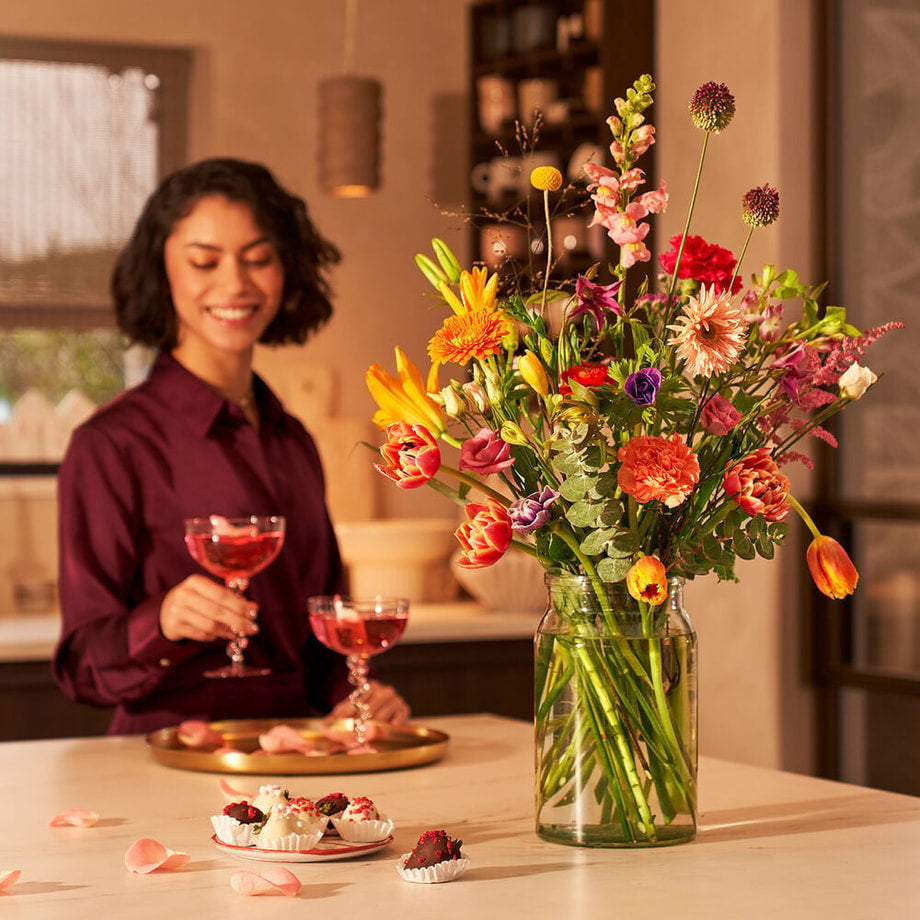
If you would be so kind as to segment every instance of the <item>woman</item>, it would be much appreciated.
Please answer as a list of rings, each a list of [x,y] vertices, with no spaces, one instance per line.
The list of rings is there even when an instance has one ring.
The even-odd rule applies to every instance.
[[[115,268],[111,285],[118,324],[131,340],[160,350],[148,380],[113,400],[74,432],[59,474],[61,635],[52,666],[59,685],[74,700],[116,708],[110,733],[141,733],[187,720],[262,717],[294,718],[329,712],[335,717],[349,714],[342,662],[311,635],[306,614],[307,597],[342,590],[342,565],[324,501],[324,478],[314,442],[252,369],[254,343],[301,343],[332,315],[326,273],[340,253],[314,229],[302,200],[285,192],[263,166],[231,159],[211,159],[189,166],[166,178],[149,200]],[[286,540],[279,557],[251,581],[244,600],[202,572],[185,548],[183,519],[214,514],[229,517],[280,514],[287,518]],[[247,662],[271,668],[270,676],[208,680],[203,673],[226,662],[225,646],[235,632],[248,637]],[[404,722],[409,709],[393,689],[375,683],[369,701],[373,718]]]

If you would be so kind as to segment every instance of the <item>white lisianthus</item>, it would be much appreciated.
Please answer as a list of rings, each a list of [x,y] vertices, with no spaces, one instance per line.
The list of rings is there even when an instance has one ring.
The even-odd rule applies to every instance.
[[[858,362],[854,362],[841,376],[838,381],[841,397],[853,401],[860,399],[866,391],[870,387],[878,380],[877,376],[869,368],[861,366]]]

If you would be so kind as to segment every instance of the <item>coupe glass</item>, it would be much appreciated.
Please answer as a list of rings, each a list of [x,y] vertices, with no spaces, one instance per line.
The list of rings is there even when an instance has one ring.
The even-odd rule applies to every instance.
[[[369,659],[384,652],[396,643],[404,631],[408,617],[409,602],[406,598],[377,597],[373,599],[355,599],[335,595],[308,598],[308,610],[311,627],[318,640],[333,651],[346,656],[350,684],[354,687],[349,697],[353,710],[354,748],[364,748],[366,744],[368,709],[366,698],[369,688]]]
[[[227,518],[216,515],[185,520],[185,543],[192,557],[207,571],[224,579],[226,586],[241,598],[251,577],[265,568],[277,557],[283,545],[285,532],[285,518],[278,516],[253,516],[242,518]],[[244,663],[244,651],[248,644],[247,636],[236,634],[226,647],[230,665],[204,672],[207,678],[216,678],[262,676],[271,673],[269,668],[251,666]]]

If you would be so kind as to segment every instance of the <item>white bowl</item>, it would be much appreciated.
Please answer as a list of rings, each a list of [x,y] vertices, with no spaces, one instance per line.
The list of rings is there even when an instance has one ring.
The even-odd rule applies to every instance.
[[[489,610],[511,613],[522,612],[540,614],[545,611],[547,604],[547,595],[544,583],[544,568],[535,558],[519,550],[510,549],[494,565],[483,568],[471,569],[457,565],[458,552],[453,558],[451,567],[455,578],[471,596]]]
[[[453,519],[427,518],[398,518],[390,519],[338,522],[335,528],[343,560],[349,571],[350,592],[353,597],[373,597],[377,595],[402,596],[413,602],[433,602],[451,600],[456,596],[456,584],[450,572],[449,560],[457,545],[454,535],[456,524]]]

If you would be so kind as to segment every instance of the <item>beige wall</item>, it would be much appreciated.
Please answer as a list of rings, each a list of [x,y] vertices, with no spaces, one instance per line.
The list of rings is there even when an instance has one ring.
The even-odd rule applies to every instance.
[[[811,5],[797,0],[694,0],[658,0],[658,150],[660,175],[667,180],[672,195],[661,238],[681,233],[703,138],[687,116],[687,104],[695,88],[709,80],[726,83],[736,98],[737,113],[728,130],[710,140],[692,231],[739,254],[747,229],[740,220],[740,198],[747,189],[768,182],[780,190],[780,220],[754,235],[741,270],[748,276],[768,263],[795,268],[804,279],[816,281],[814,204],[812,199],[814,120],[811,116]],[[800,522],[791,519],[793,537],[774,562],[739,563],[740,584],[720,584],[711,578],[691,584],[686,593],[687,605],[701,639],[701,745],[707,753],[736,760],[808,771],[812,768],[810,749],[810,695],[801,683],[796,602],[804,560]],[[792,474],[798,498],[808,498],[809,475],[802,469]]]
[[[367,0],[359,4],[358,71],[379,77],[385,85],[384,186],[376,196],[363,201],[336,201],[316,187],[316,83],[341,68],[344,1],[264,0],[255,3],[175,0],[30,0],[2,5],[0,31],[9,35],[176,45],[195,49],[191,157],[226,153],[263,160],[308,201],[318,224],[346,256],[335,278],[337,313],[331,326],[304,348],[303,361],[333,365],[342,383],[336,411],[349,418],[366,419],[373,409],[362,384],[364,368],[375,359],[392,366],[392,345],[399,343],[421,362],[432,322],[412,257],[435,234],[449,239],[465,254],[465,239],[455,220],[442,217],[431,200],[452,209],[463,199],[465,178],[466,0]],[[750,273],[768,260],[811,272],[810,141],[808,126],[809,5],[798,0],[659,0],[658,103],[652,116],[658,127],[660,170],[673,196],[660,238],[680,232],[702,138],[687,118],[687,102],[695,87],[709,79],[727,83],[737,99],[738,113],[730,129],[711,141],[694,231],[737,252],[745,232],[738,216],[741,195],[750,187],[771,181],[782,191],[780,223],[756,235],[744,267]],[[740,585],[691,584],[686,596],[701,639],[702,749],[708,753],[760,764],[809,769],[807,729],[808,696],[788,673],[797,651],[789,604],[803,561],[799,547],[792,547],[779,562],[742,564]],[[387,516],[443,512],[439,500],[380,489],[378,511]]]

